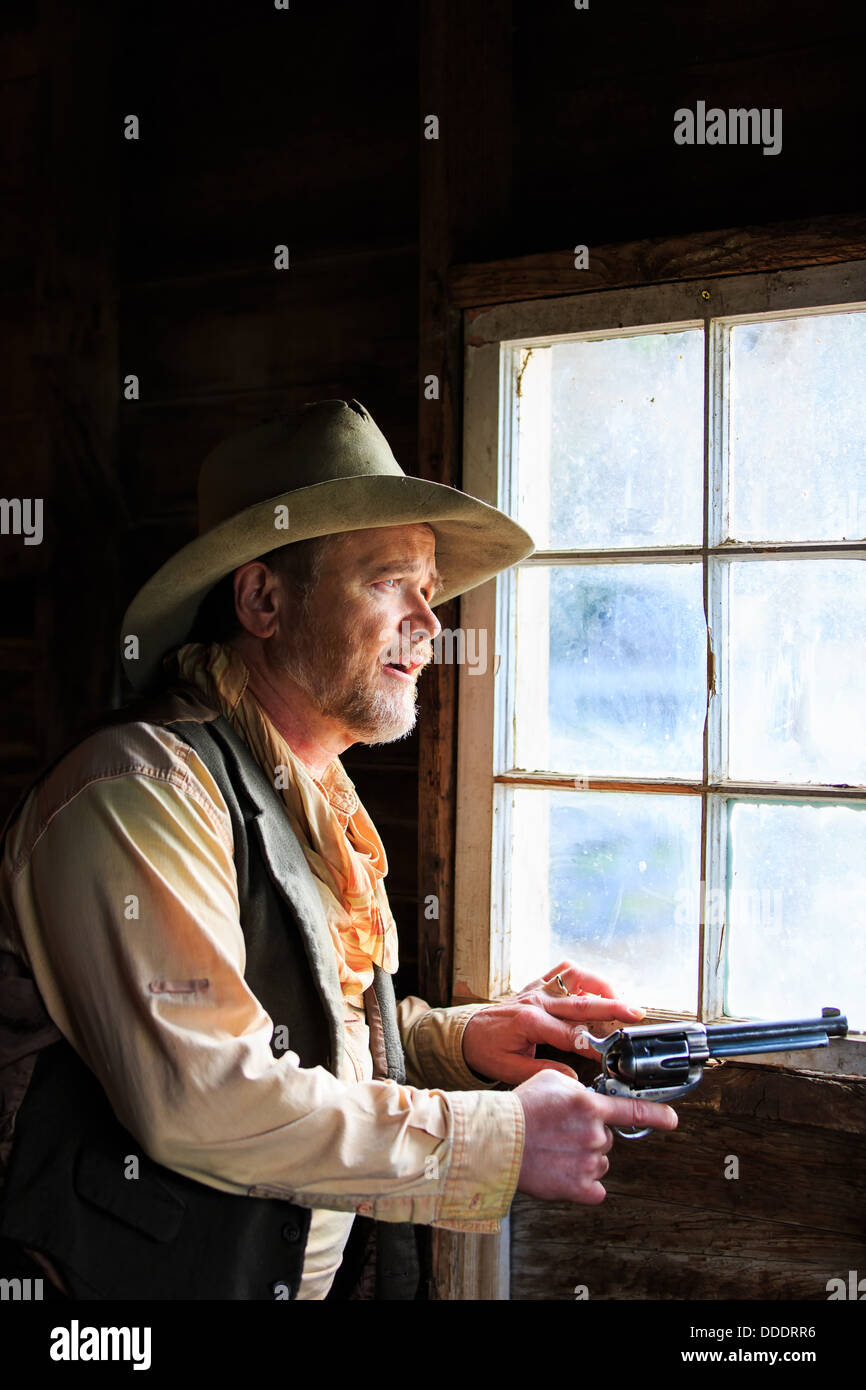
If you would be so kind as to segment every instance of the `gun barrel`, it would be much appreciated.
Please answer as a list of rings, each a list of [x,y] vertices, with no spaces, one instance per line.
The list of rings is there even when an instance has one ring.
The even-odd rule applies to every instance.
[[[844,1037],[847,1033],[847,1020],[838,1009],[825,1008],[820,1018],[768,1022],[738,1023],[706,1026],[707,1046],[711,1057],[722,1058],[743,1055],[805,1049],[828,1046],[830,1037]]]

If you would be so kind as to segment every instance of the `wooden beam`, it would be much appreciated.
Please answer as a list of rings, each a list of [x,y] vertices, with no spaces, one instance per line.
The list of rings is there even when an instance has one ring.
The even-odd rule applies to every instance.
[[[496,0],[483,6],[467,7],[458,0],[424,0],[420,8],[419,159],[420,163],[419,290],[419,370],[421,381],[418,422],[419,476],[447,485],[460,486],[462,371],[461,317],[447,293],[448,271],[457,256],[479,247],[509,214],[511,195],[511,0]],[[452,981],[456,767],[457,667],[449,662],[432,666],[423,687],[419,756],[419,962],[423,995],[433,1004],[450,1004]],[[459,625],[456,601],[436,610],[443,629]],[[438,397],[426,399],[423,383],[430,375],[438,378]],[[424,138],[430,116],[438,118],[438,139]],[[430,897],[437,899],[438,915],[432,915]]]
[[[419,154],[420,178],[419,275],[419,371],[418,464],[420,477],[451,486],[461,485],[462,317],[447,293],[449,268],[459,257],[479,253],[489,235],[508,220],[511,206],[511,0],[489,0],[484,6],[467,6],[459,0],[422,0],[419,18]],[[457,752],[457,667],[449,662],[431,666],[423,687],[419,728],[419,973],[421,993],[433,1004],[450,1004],[452,988]],[[433,1232],[431,1297],[451,1300],[507,1297],[507,1231],[500,1237],[461,1236],[447,1231]],[[458,604],[452,601],[436,610],[443,629],[458,626]],[[427,117],[438,117],[438,140],[424,138]],[[425,398],[424,383],[429,376],[439,379],[435,399]],[[436,915],[425,909],[433,895],[438,903]]]
[[[749,271],[790,269],[866,257],[866,215],[861,213],[755,227],[733,228],[589,248],[589,269],[575,270],[573,248],[488,262],[467,263],[453,266],[447,277],[448,303],[471,311],[493,304],[690,279],[741,274]]]
[[[543,1203],[518,1195],[511,1212],[513,1296],[519,1300],[571,1301],[576,1299],[705,1300],[827,1299],[827,1280],[864,1267],[866,1241],[856,1232],[846,1234],[697,1207],[687,1207],[668,1201],[654,1182],[652,1195],[619,1196],[611,1193],[599,1208]]]

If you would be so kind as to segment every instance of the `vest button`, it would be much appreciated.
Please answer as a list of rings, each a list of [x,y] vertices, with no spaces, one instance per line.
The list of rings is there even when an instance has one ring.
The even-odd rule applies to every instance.
[[[282,1233],[283,1237],[287,1243],[296,1243],[300,1238],[300,1233],[297,1227],[290,1224],[285,1224],[282,1229]]]

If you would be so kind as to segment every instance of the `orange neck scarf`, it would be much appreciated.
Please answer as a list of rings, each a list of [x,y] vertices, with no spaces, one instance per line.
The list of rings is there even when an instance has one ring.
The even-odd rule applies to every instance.
[[[383,845],[338,757],[333,760],[319,781],[300,760],[248,689],[249,671],[241,656],[228,645],[191,643],[180,648],[175,657],[180,678],[196,685],[215,707],[219,708],[248,747],[279,793],[317,885],[335,949],[343,998],[356,1004],[373,979],[373,963],[392,974],[397,968],[397,933],[383,884],[388,867]]]

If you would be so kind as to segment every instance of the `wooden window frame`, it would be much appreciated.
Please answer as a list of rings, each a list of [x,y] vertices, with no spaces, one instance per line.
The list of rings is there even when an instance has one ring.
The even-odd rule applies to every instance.
[[[712,502],[701,544],[604,550],[539,550],[517,569],[567,564],[702,563],[709,625],[707,669],[709,708],[702,774],[694,779],[591,777],[582,784],[586,790],[699,795],[702,809],[702,881],[711,902],[725,901],[724,854],[719,851],[728,799],[864,802],[866,789],[753,781],[741,784],[725,779],[724,727],[712,672],[726,659],[722,594],[713,558],[812,557],[866,558],[866,544],[855,542],[816,544],[733,544],[724,538],[720,495],[713,485],[723,467],[728,404],[722,393],[724,325],[731,320],[755,321],[766,315],[788,316],[866,302],[866,260],[832,265],[728,277],[709,291],[705,278],[623,291],[617,290],[495,307],[475,318],[473,340],[466,348],[463,483],[465,490],[517,516],[517,481],[510,476],[511,442],[517,431],[515,384],[525,368],[524,347],[541,346],[564,334],[668,331],[688,327],[705,328],[705,494]],[[461,678],[458,721],[458,809],[455,879],[455,997],[493,999],[522,982],[510,978],[508,927],[512,838],[508,800],[494,789],[547,787],[576,794],[573,768],[566,773],[514,771],[505,734],[513,725],[517,674],[514,666],[516,598],[515,569],[463,597],[462,626],[487,630],[487,648],[496,650],[509,680]],[[710,963],[721,956],[723,925],[717,913],[702,913],[697,1016],[709,1022],[724,1018],[721,979]],[[837,1071],[841,1055],[834,1047],[832,1063],[818,1051],[802,1058],[800,1068]],[[792,1067],[796,1059],[787,1053],[764,1061]],[[660,1009],[654,1016],[679,1016]]]
[[[575,270],[573,249],[451,268],[441,311],[446,379],[464,388],[463,475],[460,486],[494,505],[499,495],[498,450],[478,422],[477,398],[499,400],[499,339],[493,347],[497,308],[544,300],[544,334],[556,332],[557,301],[604,291],[624,291],[629,304],[647,287],[701,280],[712,296],[730,277],[853,264],[859,273],[866,261],[866,217],[855,215],[749,228],[731,228],[706,233],[590,248],[590,270]],[[491,935],[493,778],[494,756],[493,681],[478,681],[471,705],[457,702],[457,682],[452,675],[438,688],[434,716],[422,730],[421,770],[437,769],[447,786],[456,790],[456,817],[449,822],[436,798],[421,797],[419,869],[422,883],[436,882],[445,867],[445,911],[434,926],[421,924],[421,953],[432,965],[421,971],[435,984],[451,962],[452,1002],[495,998],[502,979],[503,942]],[[507,1219],[499,1236],[462,1236],[442,1231],[433,1237],[436,1296],[464,1300],[509,1298],[509,1233]],[[421,431],[421,472],[429,477],[435,449],[438,475],[458,477],[459,438],[453,423],[453,400],[442,429]],[[460,626],[483,627],[504,639],[491,644],[507,652],[510,636],[496,623],[498,580],[461,597]],[[490,770],[486,787],[470,780],[467,764],[469,743]],[[860,1071],[861,1040],[843,1042],[837,1063]],[[453,914],[446,910],[454,890]],[[461,691],[470,684],[461,672]]]

